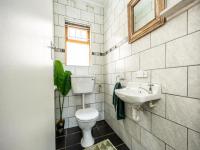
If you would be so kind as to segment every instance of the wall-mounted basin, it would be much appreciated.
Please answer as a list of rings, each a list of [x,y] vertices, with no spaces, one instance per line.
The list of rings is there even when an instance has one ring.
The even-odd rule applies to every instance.
[[[141,83],[129,82],[125,88],[121,89],[117,89],[115,90],[115,94],[122,100],[127,103],[130,103],[134,105],[141,105],[146,102],[155,100],[159,100],[161,97],[161,86],[158,84]]]

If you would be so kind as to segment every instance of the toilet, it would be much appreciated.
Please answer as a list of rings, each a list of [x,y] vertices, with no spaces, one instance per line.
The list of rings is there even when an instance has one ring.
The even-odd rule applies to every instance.
[[[93,92],[95,83],[95,78],[91,76],[71,76],[72,92],[76,95],[82,95],[82,109],[77,110],[75,114],[78,124],[82,131],[83,135],[81,142],[82,147],[88,147],[94,144],[94,139],[91,132],[92,128],[96,123],[99,113],[95,108],[85,108],[85,94],[88,94]]]

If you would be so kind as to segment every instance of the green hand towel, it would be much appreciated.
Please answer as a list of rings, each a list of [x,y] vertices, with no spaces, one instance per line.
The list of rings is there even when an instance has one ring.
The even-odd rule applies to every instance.
[[[121,83],[117,82],[119,83],[116,83],[114,88],[113,95],[113,104],[115,108],[115,110],[117,114],[117,120],[125,119],[125,105],[123,101],[118,97],[117,96],[115,93],[115,89],[121,89],[122,88]]]

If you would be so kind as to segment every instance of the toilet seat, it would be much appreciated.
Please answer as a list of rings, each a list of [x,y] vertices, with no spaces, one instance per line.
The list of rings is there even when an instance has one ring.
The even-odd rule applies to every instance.
[[[98,117],[99,113],[96,109],[92,108],[87,108],[83,109],[80,109],[76,111],[75,115],[77,119],[81,122],[86,122],[96,119]]]

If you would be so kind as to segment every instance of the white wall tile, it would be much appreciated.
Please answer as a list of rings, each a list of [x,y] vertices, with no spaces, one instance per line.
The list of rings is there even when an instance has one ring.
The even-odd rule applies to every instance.
[[[64,129],[67,129],[69,126],[69,122],[68,118],[65,118],[65,122]]]
[[[200,117],[199,113],[200,107],[200,101],[196,99],[189,98],[176,96],[171,95],[167,95],[166,98],[166,116],[167,118],[176,122],[182,125],[197,131],[200,131],[200,125],[199,127],[200,121]]]
[[[188,68],[188,96],[196,98],[200,98],[200,66],[192,66]]]
[[[199,49],[200,45],[199,39],[200,41],[200,32],[196,32],[196,33],[189,35],[179,39],[173,41],[168,43],[166,46],[166,63],[167,67],[181,66],[190,65],[200,64],[200,53]]]
[[[95,33],[101,33],[101,26],[102,25],[98,24],[95,23],[91,25],[91,31]]]
[[[80,18],[80,10],[79,9],[68,6],[66,6],[66,16],[78,19]]]
[[[104,79],[103,81],[103,75],[96,75],[95,78],[96,83],[103,83]]]
[[[164,25],[153,32],[151,34],[151,45],[153,46],[158,45],[163,43],[174,39],[182,36],[187,34],[187,13],[185,12],[179,16],[165,23]]]
[[[200,134],[191,130],[188,130],[188,150],[199,150],[200,146]]]
[[[94,22],[94,14],[89,12],[83,11],[81,11],[81,19],[86,20],[84,21]]]
[[[99,111],[99,112],[102,111],[102,103],[93,103],[95,104],[91,104],[90,107],[95,109]]]
[[[63,107],[68,107],[68,97],[66,97],[65,96],[64,101]],[[55,104],[55,105],[58,110],[59,106],[59,97],[56,97]],[[62,105],[63,99],[62,95],[60,98],[61,105]]]
[[[55,36],[60,37],[65,37],[64,32],[64,27],[60,26],[55,26],[54,33]]]
[[[65,26],[65,17],[63,15],[59,15],[58,18],[58,25],[63,26]]]
[[[167,145],[166,146],[166,150],[175,150],[175,149]]]
[[[123,58],[122,60],[118,60],[116,63],[116,71],[117,73],[124,72],[125,67],[124,60]]]
[[[103,24],[103,16],[95,14],[95,23],[102,24]]]
[[[135,139],[139,141],[141,136],[140,135],[140,126],[136,123],[128,118],[127,118],[123,121],[125,130]]]
[[[91,43],[91,48],[92,52],[101,52],[101,45],[96,43]]]
[[[78,75],[88,75],[89,74],[88,69],[88,67],[80,67],[76,66],[75,70],[75,74]]]
[[[69,127],[68,128],[74,127],[79,125],[78,124],[78,123],[75,117],[71,117],[73,118],[69,118]]]
[[[59,20],[58,16],[60,16],[58,14],[54,14],[54,25],[59,25]]]
[[[73,66],[64,66],[64,69],[71,72],[73,74],[75,74],[75,67]]]
[[[132,150],[146,150],[146,148],[141,145],[140,142],[139,142],[133,138],[132,139]]]
[[[68,110],[67,113],[67,117],[74,117],[75,116],[76,108],[77,107],[68,107],[67,110]]]
[[[183,67],[179,68],[171,68],[167,69],[153,70],[152,73],[152,82],[155,83],[161,84],[162,88],[162,92],[167,93],[181,95],[186,96],[187,94],[187,69],[186,67]]]
[[[102,93],[98,94],[95,94],[95,100],[96,102],[100,102],[104,101],[104,94]]]
[[[68,109],[69,107],[65,108],[63,108],[62,117],[62,118],[66,118],[69,117],[68,114]],[[59,109],[56,109],[58,113],[59,115]]]
[[[81,96],[70,96],[69,99],[69,106],[75,106],[83,104],[82,103],[82,101]]]
[[[59,109],[56,109],[55,112],[55,116],[56,120],[59,120],[60,118],[60,113]]]
[[[111,52],[111,61],[115,61],[119,59],[119,48],[115,49],[115,50]]]
[[[76,0],[75,7],[82,10],[87,11],[87,6],[88,4],[83,1],[79,0]]]
[[[126,43],[121,46],[120,47],[120,58],[123,58],[131,55],[131,45],[128,43]]]
[[[178,150],[187,150],[187,128],[181,126],[165,119],[155,115],[153,115],[152,118],[152,130],[153,134],[154,134],[165,142],[173,147]]]
[[[58,2],[59,3],[67,5],[69,5],[69,0],[57,0]]]
[[[65,5],[60,4],[58,3],[54,3],[54,13],[62,15],[65,15]]]
[[[125,61],[125,71],[135,71],[139,70],[139,55],[133,55],[131,56],[126,58]]]
[[[89,68],[89,74],[91,75],[102,74],[102,66],[100,65],[94,65],[90,67]]]
[[[65,61],[65,57],[64,53],[60,52],[55,52],[54,54],[54,58],[57,59],[59,59],[64,65]]]
[[[103,43],[103,35],[101,34],[95,34],[95,40],[94,38],[95,43]]]
[[[138,53],[139,52],[150,48],[150,34],[149,34],[145,36],[140,39],[139,39],[136,41],[132,43],[132,53]]]
[[[140,126],[144,127],[146,130],[151,131],[151,129],[152,119],[151,121],[152,116],[150,112],[143,110],[145,111],[140,111],[140,118],[141,120],[139,122]]]
[[[160,116],[165,117],[165,105],[166,107],[165,102],[165,94],[162,94],[161,97],[161,99],[154,102],[155,106],[156,107],[151,108],[147,105],[149,104],[144,105],[145,109],[156,114]]]
[[[165,150],[165,146],[164,142],[163,142],[145,130],[143,129],[141,129],[141,144],[148,150]]]
[[[58,43],[59,41],[59,48],[65,49],[65,45],[66,47],[65,42],[65,38],[61,37],[60,37]]]
[[[55,36],[54,39],[54,45],[57,47],[59,47],[59,38]]]
[[[146,51],[142,52],[140,56],[140,66],[141,64],[140,68],[143,70],[149,69],[164,68],[165,66],[165,45],[161,45],[156,47],[155,47]]]
[[[85,102],[86,104],[95,103],[95,94],[86,94],[85,97]]]
[[[200,10],[200,4],[197,5],[188,10],[188,32],[190,33],[195,31],[200,30],[200,16],[199,18]]]

